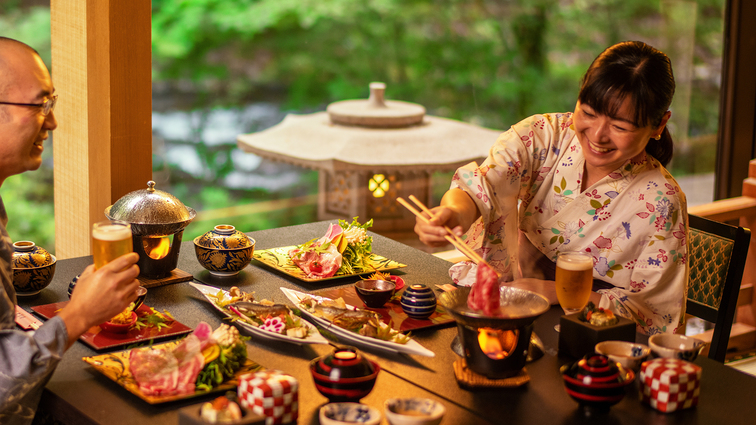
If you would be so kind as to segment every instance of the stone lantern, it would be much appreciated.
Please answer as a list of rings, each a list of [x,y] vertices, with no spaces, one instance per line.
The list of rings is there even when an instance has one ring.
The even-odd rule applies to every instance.
[[[370,83],[370,99],[341,101],[329,104],[327,111],[304,115],[288,114],[281,123],[258,133],[238,135],[237,142],[242,150],[270,159],[318,170],[319,176],[318,220],[359,218],[363,222],[374,218],[373,231],[389,236],[411,232],[416,219],[411,213],[396,203],[396,198],[414,195],[427,205],[431,204],[431,177],[434,172],[451,171],[472,161],[480,161],[487,156],[489,149],[502,131],[483,128],[454,120],[426,115],[422,105],[399,101],[384,100],[385,85],[381,83]]]

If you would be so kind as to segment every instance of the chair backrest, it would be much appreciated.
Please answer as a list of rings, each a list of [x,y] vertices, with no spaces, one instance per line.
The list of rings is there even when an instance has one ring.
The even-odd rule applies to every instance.
[[[736,309],[738,295],[750,241],[750,230],[713,221],[690,214],[689,220],[688,257],[690,272],[686,308],[686,313],[716,324],[715,325],[708,357],[724,363],[729,338]]]

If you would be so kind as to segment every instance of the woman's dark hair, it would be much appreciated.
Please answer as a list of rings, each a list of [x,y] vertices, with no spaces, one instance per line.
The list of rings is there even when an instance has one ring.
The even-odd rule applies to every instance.
[[[675,91],[675,83],[671,63],[666,54],[640,41],[627,41],[612,46],[603,51],[592,63],[583,77],[578,98],[580,102],[588,105],[598,113],[614,117],[627,96],[635,111],[634,124],[639,127],[650,125],[656,126],[660,124],[664,114],[668,111]],[[644,150],[665,166],[670,162],[673,152],[673,142],[666,125],[660,140],[651,139]]]

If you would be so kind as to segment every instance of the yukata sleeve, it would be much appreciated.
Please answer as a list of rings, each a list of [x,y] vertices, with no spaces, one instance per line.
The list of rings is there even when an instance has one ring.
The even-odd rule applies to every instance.
[[[560,120],[547,115],[536,115],[520,122],[501,134],[489,152],[487,159],[479,166],[473,162],[458,169],[453,178],[451,188],[458,188],[465,191],[475,203],[482,216],[468,231],[464,237],[466,243],[478,253],[507,280],[512,280],[515,276],[517,259],[518,200],[527,198],[533,191],[532,186],[541,169],[550,147],[559,134],[559,128],[566,128]],[[462,264],[450,272],[456,283],[466,285],[474,276],[468,265]]]
[[[645,212],[636,215],[644,215],[643,226],[634,227],[648,229],[644,236],[644,245],[632,265],[629,286],[598,290],[602,294],[601,307],[610,308],[617,313],[634,321],[639,331],[649,335],[674,332],[682,321],[685,309],[685,299],[689,274],[687,237],[688,233],[688,222],[687,211],[684,195],[681,194],[676,203],[677,212],[666,218],[666,223],[659,214],[647,216]]]
[[[56,316],[48,321],[34,332],[25,332],[11,328],[0,330],[0,423],[30,423],[33,418],[44,386],[47,382],[64,354],[68,338],[66,328],[63,320]]]

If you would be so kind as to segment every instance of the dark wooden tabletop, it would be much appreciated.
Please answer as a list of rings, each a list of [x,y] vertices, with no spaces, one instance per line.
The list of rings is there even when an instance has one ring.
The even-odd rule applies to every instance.
[[[561,309],[554,307],[535,322],[535,331],[544,343],[546,353],[542,358],[527,365],[530,382],[521,388],[471,391],[460,388],[455,379],[452,364],[459,357],[450,349],[457,332],[455,326],[415,331],[412,337],[437,355],[430,357],[392,353],[350,342],[382,366],[374,390],[361,401],[382,411],[384,400],[393,397],[422,396],[442,401],[447,410],[443,424],[561,424],[582,423],[621,424],[678,424],[712,423],[751,424],[756,416],[756,403],[751,402],[756,391],[756,378],[705,358],[696,361],[703,369],[700,400],[697,408],[668,414],[660,413],[640,403],[635,386],[629,387],[627,396],[606,414],[586,418],[564,390],[558,367],[573,360],[556,356],[558,335],[552,328],[561,315]],[[178,408],[211,400],[213,395],[162,404],[150,405],[113,382],[82,361],[82,357],[101,354],[77,342],[67,353],[46,388],[40,407],[64,423],[139,424],[151,423],[176,424]],[[272,341],[252,335],[248,343],[248,356],[266,368],[281,370],[299,379],[299,424],[318,424],[318,409],[328,401],[315,388],[308,369],[310,361],[333,350],[329,345],[299,345]],[[356,278],[335,279],[319,284],[306,283],[270,269],[255,261],[237,276],[222,278],[212,276],[196,261],[192,241],[182,243],[178,268],[192,274],[196,281],[224,288],[238,286],[247,292],[254,291],[257,297],[288,303],[279,288],[284,287],[302,291],[316,291],[353,284]],[[150,289],[145,304],[160,310],[167,309],[181,322],[193,328],[202,320],[217,328],[223,318],[194,288],[184,282]],[[451,283],[448,273],[449,263],[406,245],[375,235],[373,252],[409,265],[393,273],[402,275],[408,284],[423,283],[433,288],[438,284]],[[59,261],[53,283],[36,297],[19,298],[19,304],[28,310],[31,306],[64,301],[68,284],[91,260],[90,256]],[[249,233],[256,241],[257,250],[302,243],[325,233],[329,224],[322,222]]]

